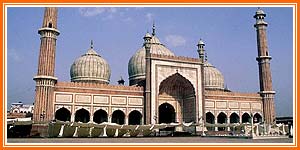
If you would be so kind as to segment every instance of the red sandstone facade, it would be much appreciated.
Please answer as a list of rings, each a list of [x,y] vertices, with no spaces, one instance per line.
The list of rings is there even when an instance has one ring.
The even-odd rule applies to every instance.
[[[36,87],[35,104],[33,118],[34,121],[42,121],[46,120],[47,121],[52,120],[53,113],[53,99],[54,87],[57,80],[54,76],[55,64],[56,39],[60,32],[57,30],[57,8],[46,8],[45,10],[43,23],[42,27],[38,32],[41,36],[41,41],[39,59],[37,76],[33,77],[36,82]]]
[[[144,36],[146,55],[146,77],[143,86],[135,86],[113,85],[89,82],[58,82],[54,76],[55,64],[56,38],[59,34],[57,27],[57,8],[46,8],[42,28],[38,30],[41,38],[38,72],[34,79],[36,83],[35,109],[33,117],[33,122],[48,121],[55,119],[74,122],[112,122],[122,124],[151,124],[177,122],[181,123],[186,122],[192,122],[199,123],[201,120],[212,124],[217,123],[221,124],[226,123],[245,123],[252,119],[256,122],[261,122],[265,120],[268,124],[273,122],[275,113],[274,106],[274,92],[272,89],[272,81],[269,61],[271,58],[268,54],[266,38],[266,28],[267,24],[263,21],[264,14],[256,14],[257,22],[255,26],[257,29],[258,53],[257,61],[259,62],[260,93],[243,93],[233,92],[223,89],[206,89],[204,83],[205,78],[204,73],[204,42],[198,44],[199,59],[179,56],[172,56],[150,53],[151,43],[149,43],[151,35]]]

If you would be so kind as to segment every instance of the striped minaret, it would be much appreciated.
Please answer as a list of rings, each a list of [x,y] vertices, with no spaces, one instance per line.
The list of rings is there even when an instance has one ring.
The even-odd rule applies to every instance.
[[[57,29],[57,8],[51,7],[46,7],[44,13],[44,18],[42,26],[38,31],[41,37],[40,40],[41,40],[38,65],[38,70],[37,75],[33,78],[36,82],[36,91],[34,108],[33,121],[36,122],[40,122],[49,121],[53,119],[54,113],[53,102],[54,86],[57,81],[57,77],[54,77],[55,61],[56,43],[56,39],[60,32]]]
[[[151,45],[151,35],[147,32],[143,39],[144,39],[145,52],[146,66],[146,78],[145,95],[145,107],[144,105],[145,110],[144,112],[145,124],[151,124],[151,119],[152,121],[151,114],[151,51],[150,53]]]
[[[202,98],[200,101],[196,102],[196,110],[197,110],[201,108],[199,108],[197,109],[198,105],[199,102],[202,101],[202,107],[202,114],[197,114],[199,115],[195,117],[198,118],[202,120],[203,126],[205,121],[206,122],[205,104],[205,92],[204,88],[205,90],[204,81],[204,63],[206,59],[205,50],[204,48],[205,44],[202,40],[203,39],[200,39],[197,45],[197,51],[198,53],[201,66],[201,90],[202,96],[201,96]],[[197,119],[197,121],[195,122],[197,122],[201,121]],[[204,135],[204,131],[202,134]]]
[[[262,96],[263,100],[263,105],[264,119],[267,124],[271,124],[274,123],[275,119],[274,97],[275,93],[275,92],[272,87],[272,78],[271,74],[270,61],[272,57],[269,54],[267,40],[267,35],[266,31],[268,24],[264,20],[266,14],[259,8],[256,12],[254,16],[256,20],[256,22],[254,26],[256,28],[257,36],[257,40],[258,56],[256,59],[258,62],[259,70],[260,90],[260,95]]]

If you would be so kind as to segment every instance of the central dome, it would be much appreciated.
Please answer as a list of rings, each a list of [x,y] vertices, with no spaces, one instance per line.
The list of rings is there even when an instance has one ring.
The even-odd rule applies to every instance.
[[[204,66],[204,86],[206,90],[224,90],[224,78],[221,72],[215,67],[209,63],[210,62],[205,61]]]
[[[137,51],[130,59],[128,65],[128,71],[130,83],[130,85],[138,84],[139,82],[144,80],[145,78],[146,65],[145,58],[145,46],[144,46],[138,50]],[[151,46],[150,51],[152,54],[156,54],[165,55],[175,56],[174,53],[163,45],[160,41],[155,35],[155,33],[152,33],[152,37],[150,42]]]
[[[95,82],[108,84],[110,79],[111,73],[111,71],[109,65],[106,61],[106,60],[101,57],[93,48],[92,44],[91,43],[91,48],[83,55],[75,60],[71,67],[70,71],[71,81],[74,82]]]

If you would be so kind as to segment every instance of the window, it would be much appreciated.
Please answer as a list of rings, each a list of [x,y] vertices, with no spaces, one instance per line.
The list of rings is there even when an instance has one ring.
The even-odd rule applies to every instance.
[[[48,25],[49,28],[52,28],[52,24],[51,21]]]

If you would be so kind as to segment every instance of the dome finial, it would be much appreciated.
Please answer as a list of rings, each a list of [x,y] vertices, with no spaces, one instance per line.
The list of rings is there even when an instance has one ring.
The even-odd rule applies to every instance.
[[[90,48],[93,49],[93,40],[91,40],[91,43]]]
[[[155,36],[155,23],[153,19],[152,33],[153,36]]]

